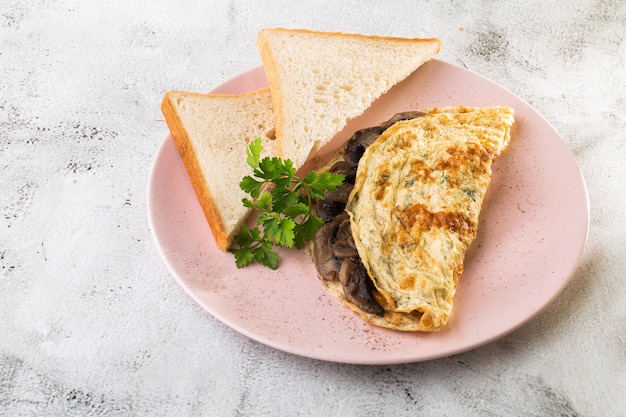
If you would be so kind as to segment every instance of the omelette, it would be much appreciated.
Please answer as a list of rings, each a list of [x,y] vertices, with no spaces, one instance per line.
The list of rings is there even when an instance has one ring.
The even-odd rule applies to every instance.
[[[509,107],[442,107],[418,112],[402,113],[380,125],[357,132],[323,170],[346,174],[346,181],[336,191],[317,202],[316,211],[325,222],[312,244],[313,259],[321,281],[330,292],[366,320],[375,325],[403,331],[436,331],[445,327],[453,310],[453,298],[463,270],[465,253],[476,236],[479,216],[483,200],[492,176],[492,163],[508,145],[515,112]]]

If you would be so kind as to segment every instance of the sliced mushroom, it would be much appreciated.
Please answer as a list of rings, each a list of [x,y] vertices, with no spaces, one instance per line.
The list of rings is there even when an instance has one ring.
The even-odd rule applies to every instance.
[[[340,222],[339,225],[336,235],[337,240],[351,240],[353,244],[352,236],[350,220],[347,214],[346,213],[345,219]]]
[[[316,215],[326,222],[330,222],[338,215],[342,214],[344,211],[351,191],[354,185],[347,183],[342,183],[333,193],[327,193],[324,199],[318,200],[315,202]]]
[[[345,297],[364,311],[373,314],[380,315],[384,314],[384,309],[375,299],[372,294],[374,287],[366,270],[362,263],[359,259],[351,258],[347,258],[342,263],[339,274],[339,279],[342,285]]]
[[[335,240],[335,236],[338,228],[338,223],[330,222],[320,228],[317,233],[313,242],[314,247],[313,250],[314,261],[320,278],[330,281],[337,281],[339,277],[339,272],[342,261],[335,256],[332,247]]]
[[[335,256],[339,258],[346,258],[357,257],[358,253],[356,248],[353,243],[347,240],[337,240],[333,245],[332,249]]]
[[[352,166],[351,164],[344,160],[339,160],[333,164],[329,171],[335,174],[340,174],[344,175],[344,183],[354,184],[356,176],[356,166]]]
[[[415,119],[426,115],[427,114],[419,111],[411,111],[405,112],[395,114],[392,118],[380,125],[385,130],[392,125],[400,121]]]
[[[366,148],[376,140],[385,129],[379,125],[374,127],[368,128],[357,131],[349,140],[346,145],[344,157],[345,159],[351,166],[356,167]]]
[[[347,204],[349,197],[350,193],[354,187],[352,184],[344,183],[338,186],[334,192],[329,194],[328,198],[334,201],[341,202]]]
[[[315,209],[316,215],[322,219],[325,223],[329,223],[336,215],[342,213],[345,209],[346,204],[340,201],[329,201],[325,199],[320,200],[315,200]]]
[[[347,143],[344,156],[345,160],[353,166],[356,167],[366,148],[374,142],[387,128],[400,121],[413,119],[424,116],[425,113],[417,111],[406,112],[398,113],[388,120],[377,126],[363,129],[358,131],[351,137]]]

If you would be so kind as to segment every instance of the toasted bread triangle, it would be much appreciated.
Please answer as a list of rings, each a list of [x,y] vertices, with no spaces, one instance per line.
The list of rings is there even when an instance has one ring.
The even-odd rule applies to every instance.
[[[243,206],[242,199],[247,196],[239,187],[239,183],[244,176],[251,173],[246,161],[246,147],[253,140],[259,137],[263,138],[264,156],[274,156],[274,141],[270,139],[273,135],[274,121],[269,89],[266,88],[258,91],[239,95],[215,94],[205,94],[177,91],[167,92],[163,99],[161,108],[177,148],[180,154],[198,200],[207,220],[218,248],[223,251],[227,251],[234,236],[250,213],[250,209]]]
[[[276,153],[282,158],[291,159],[296,167],[302,166],[312,151],[320,148],[344,128],[348,120],[361,114],[379,97],[385,93],[393,86],[407,77],[439,51],[441,42],[437,39],[398,38],[275,28],[259,31],[257,43],[271,91],[276,123]]]

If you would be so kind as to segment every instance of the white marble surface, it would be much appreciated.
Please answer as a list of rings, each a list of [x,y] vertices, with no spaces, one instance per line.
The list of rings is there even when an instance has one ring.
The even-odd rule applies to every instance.
[[[622,1],[475,1],[244,1],[0,0],[0,415],[103,416],[237,415],[422,416],[626,416],[626,229],[624,220],[626,164],[626,4]],[[526,325],[498,341],[466,353],[427,362],[390,366],[360,366],[321,362],[281,352],[248,339],[215,320],[186,295],[170,275],[153,242],[147,221],[146,190],[152,160],[167,131],[158,107],[163,93],[171,88],[203,92],[260,63],[255,44],[258,29],[272,25],[388,35],[438,37],[444,41],[440,59],[467,67],[505,86],[529,102],[559,131],[579,162],[589,189],[591,220],[588,242],[578,269],[567,288],[550,306]]]

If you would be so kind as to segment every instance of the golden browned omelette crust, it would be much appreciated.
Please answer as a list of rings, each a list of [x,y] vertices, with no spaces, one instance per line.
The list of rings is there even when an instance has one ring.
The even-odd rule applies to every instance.
[[[445,326],[451,314],[454,294],[463,269],[465,252],[476,236],[479,215],[483,199],[491,178],[491,164],[508,145],[513,118],[513,110],[507,107],[478,108],[446,107],[425,111],[423,116],[395,123],[384,131],[364,152],[358,163],[357,175],[346,206],[354,245],[371,281],[371,297],[383,308],[378,310],[352,300],[341,280],[322,280],[329,291],[368,321],[380,326],[407,331],[437,331]]]

